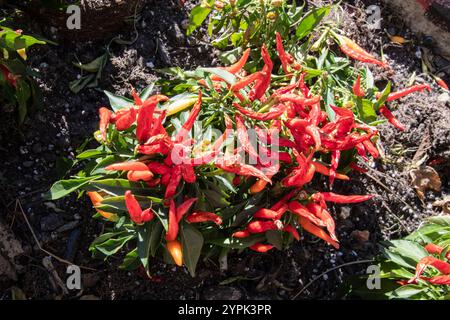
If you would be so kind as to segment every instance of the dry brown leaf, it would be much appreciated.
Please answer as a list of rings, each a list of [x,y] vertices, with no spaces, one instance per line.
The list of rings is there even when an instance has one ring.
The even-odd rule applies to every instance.
[[[441,207],[443,211],[443,213],[448,214],[450,213],[450,196],[447,196],[442,199],[443,200],[438,200],[433,203],[433,206],[437,207]]]
[[[430,190],[434,191],[439,192],[441,188],[441,180],[436,170],[428,166],[426,166],[418,169],[414,169],[410,171],[410,175],[412,179],[412,185],[416,190],[419,198],[422,200],[424,199],[425,191]]]

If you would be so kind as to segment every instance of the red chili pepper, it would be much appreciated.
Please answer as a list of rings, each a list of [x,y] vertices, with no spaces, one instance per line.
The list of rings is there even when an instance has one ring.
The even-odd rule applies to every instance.
[[[232,91],[236,94],[238,91],[244,88],[252,83],[256,81],[261,81],[264,77],[263,73],[259,71],[244,77],[232,85],[230,89]]]
[[[286,75],[289,74],[288,65],[293,65],[293,68],[297,70],[301,67],[300,66],[299,64],[295,62],[294,58],[288,53],[286,53],[283,47],[282,40],[280,35],[277,31],[276,34],[276,46],[278,54],[279,57],[282,65],[282,67]]]
[[[143,211],[142,210],[138,202],[132,194],[130,190],[125,191],[125,200],[126,206],[132,220],[133,221],[137,224],[141,224],[151,220],[154,218],[154,214],[150,207],[149,208]]]
[[[339,243],[338,243],[332,239],[331,238],[324,230],[311,223],[310,221],[305,218],[301,217],[299,217],[299,222],[304,230],[314,235],[319,238],[324,240],[338,250],[339,248]]]
[[[111,170],[124,171],[149,171],[149,169],[145,163],[138,161],[130,161],[128,162],[116,163],[108,166],[104,169],[109,171]]]
[[[388,102],[390,102],[401,98],[414,92],[420,91],[427,90],[431,93],[431,87],[427,84],[417,84],[419,85],[414,85],[401,90],[395,92],[391,92],[388,96],[386,100]]]
[[[158,186],[161,182],[161,178],[155,178],[149,181],[147,181],[147,185],[151,188]]]
[[[186,221],[190,223],[197,223],[206,222],[210,221],[215,223],[217,225],[221,225],[222,223],[222,218],[217,215],[211,212],[194,212],[186,218]]]
[[[245,65],[248,59],[251,49],[249,48],[245,50],[241,58],[234,64],[230,66],[226,67],[221,67],[219,68],[229,72],[230,73],[235,74],[239,72]],[[210,78],[214,81],[217,81],[224,80],[218,76],[214,75]]]
[[[146,100],[143,104],[141,100],[142,107],[139,110],[138,118],[137,116],[136,136],[140,142],[144,142],[148,140],[152,136],[151,133],[152,128],[155,124],[153,117],[155,109],[157,105],[160,101],[164,101],[168,100],[168,97],[161,95],[155,95]]]
[[[126,130],[131,127],[131,126],[136,120],[137,114],[137,110],[132,107],[130,108],[118,110],[114,115],[112,115],[111,119],[114,123],[118,131],[122,131]]]
[[[445,90],[449,91],[449,87],[448,86],[444,80],[438,77],[436,77],[436,80],[435,78],[437,84],[442,88]]]
[[[353,93],[358,97],[363,98],[365,96],[365,92],[364,91],[361,87],[361,77],[359,73],[357,77],[357,78],[353,86]]]
[[[450,276],[444,275],[437,275],[439,276],[434,276],[429,278],[421,277],[421,279],[426,281],[432,284],[437,285],[450,285]]]
[[[180,130],[177,134],[174,139],[174,141],[179,143],[179,142],[183,141],[192,128],[196,119],[197,119],[199,113],[200,113],[202,102],[202,93],[200,90],[198,94],[198,99],[196,103],[194,105],[188,118],[185,122]]]
[[[365,173],[369,171],[368,170],[363,168],[359,166],[354,162],[351,162],[349,165],[350,168],[356,171],[361,173]]]
[[[8,82],[14,87],[18,86],[17,85],[17,77],[11,73],[9,69],[5,66],[2,64],[0,64],[0,70],[3,74],[3,75],[7,82]]]
[[[259,178],[270,183],[271,183],[271,179],[266,176],[263,172],[256,168],[250,165],[245,164],[236,162],[235,160],[230,163],[226,163],[229,161],[222,159],[224,158],[218,158],[215,163],[216,167],[217,167],[225,171],[231,172],[242,176],[252,176],[258,178]]]
[[[286,110],[288,106],[284,104],[279,104],[271,108],[269,112],[263,113],[258,112],[250,110],[248,110],[242,107],[237,103],[233,103],[233,105],[239,112],[248,117],[252,119],[263,121],[267,121],[275,119],[281,116]]]
[[[254,87],[250,90],[249,97],[250,101],[257,99],[261,99],[265,93],[270,84],[271,78],[271,73],[273,68],[273,64],[270,58],[269,52],[263,43],[261,50],[261,55],[265,64],[262,70],[263,78],[255,83]]]
[[[379,157],[379,152],[377,148],[371,141],[372,140],[366,140],[362,142],[362,143],[365,149],[366,150],[370,153],[373,158],[376,159]]]
[[[364,143],[360,143],[355,145],[355,149],[356,149],[359,156],[365,161],[369,161],[369,159],[367,157],[366,150],[363,144]]]
[[[325,224],[322,220],[317,217],[305,207],[299,203],[295,201],[293,201],[289,203],[289,210],[294,214],[298,216],[308,220],[318,226],[325,226]]]
[[[144,103],[142,101],[141,99],[133,87],[131,94],[132,93],[133,98],[134,102],[135,105],[140,106]]]
[[[333,240],[338,241],[337,237],[335,233],[335,224],[334,220],[330,214],[326,209],[326,204],[308,203],[306,206],[308,210],[314,214],[317,217],[324,223],[326,227],[328,232]]]
[[[274,246],[269,244],[267,244],[257,243],[249,247],[251,249],[255,251],[260,253],[264,253],[274,248]]]
[[[258,153],[257,152],[254,148],[250,141],[246,127],[244,121],[241,116],[237,115],[235,117],[236,122],[237,136],[237,137],[244,151],[248,153],[249,155],[255,159],[259,159]]]
[[[287,224],[289,225],[285,225],[284,229],[283,229],[284,231],[289,233],[293,235],[294,239],[296,239],[298,242],[300,239],[300,237],[298,232],[296,228],[291,225]]]
[[[273,221],[266,221],[256,220],[251,222],[250,222],[247,227],[247,231],[251,233],[262,233],[267,231],[268,230],[278,230],[278,228],[277,224]]]
[[[168,229],[166,233],[165,239],[168,241],[172,241],[176,240],[178,234],[179,228],[179,222],[177,218],[177,215],[175,203],[173,199],[170,199],[169,211],[168,222]]]
[[[161,184],[165,186],[167,186],[169,184],[171,177],[171,173],[165,173],[167,174],[163,174],[161,178]]]
[[[253,216],[254,218],[261,219],[274,219],[274,220],[278,219],[279,215],[280,214],[276,211],[270,209],[264,208],[260,208]]]
[[[142,171],[134,171],[130,170],[132,171],[128,171],[127,175],[127,179],[130,181],[138,182],[139,181],[148,181],[152,180],[154,175],[153,174],[150,170]]]
[[[168,154],[170,151],[169,147],[165,144],[161,142],[151,145],[139,145],[137,149],[138,153],[150,155],[155,153]]]
[[[384,104],[383,106],[381,106],[379,110],[382,115],[395,127],[402,131],[404,131],[406,128],[391,112]]]
[[[411,283],[417,280],[426,269],[429,265],[435,268],[441,272],[442,274],[446,275],[450,274],[450,264],[444,261],[438,259],[431,256],[427,256],[427,257],[422,258],[419,262],[416,267],[416,271],[414,277],[407,282]]]
[[[295,94],[284,94],[277,96],[277,97],[280,102],[287,102],[289,101],[297,104],[303,106],[308,106],[316,104],[320,102],[321,98],[321,96],[315,96],[310,98],[306,98],[302,96]]]
[[[245,238],[251,235],[250,234],[247,230],[241,230],[243,231],[238,231],[233,233],[232,236],[234,238]]]
[[[166,188],[165,195],[165,199],[171,199],[176,193],[177,188],[181,180],[182,176],[182,170],[180,166],[175,166],[172,171],[170,179]]]
[[[438,254],[438,255],[442,253],[444,249],[443,247],[436,245],[432,243],[430,243],[425,246],[426,251],[431,254]],[[450,260],[450,251],[446,253],[446,258]]]
[[[169,167],[163,164],[158,162],[153,161],[146,164],[149,170],[156,174],[162,175],[170,172],[171,170]]]
[[[110,122],[112,113],[111,112],[110,110],[104,107],[101,107],[99,110],[99,118],[100,116],[99,128],[103,141],[106,141],[107,137],[107,128]]]
[[[371,54],[366,51],[362,48],[356,43],[352,40],[345,36],[337,35],[337,40],[341,50],[345,54],[353,59],[368,63],[375,64],[380,66],[384,68],[388,68],[388,63],[384,62],[378,60]]]
[[[326,167],[326,166],[318,162],[314,162],[313,160],[312,164],[314,165],[315,169],[315,171],[321,174],[326,176],[330,176],[330,168]],[[350,178],[346,175],[338,173],[335,173],[335,177],[336,179],[345,180],[349,180]]]
[[[320,192],[322,193],[313,194],[312,196],[314,199],[315,195],[320,195],[326,202],[343,203],[343,204],[348,203],[357,203],[369,200],[369,199],[373,198],[373,195],[350,195],[350,196],[335,194],[337,193],[327,192]]]
[[[330,173],[329,177],[330,187],[332,187],[336,176],[336,171],[338,167],[341,153],[339,150],[335,150],[331,151],[331,162]]]
[[[184,165],[182,165],[182,176],[185,182],[186,181],[188,183],[195,183],[196,179],[196,177],[194,169],[192,165],[186,164]]]
[[[178,223],[180,222],[182,218],[189,210],[192,207],[193,203],[197,201],[197,198],[190,198],[185,201],[180,205],[176,208],[176,219]]]

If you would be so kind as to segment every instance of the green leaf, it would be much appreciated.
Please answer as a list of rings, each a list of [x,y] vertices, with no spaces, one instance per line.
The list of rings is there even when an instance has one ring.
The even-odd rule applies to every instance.
[[[194,227],[190,224],[186,223],[181,226],[181,238],[183,250],[183,261],[186,266],[192,277],[195,277],[195,270],[200,256],[204,241],[202,234]]]
[[[84,71],[90,72],[91,73],[95,73],[102,69],[105,66],[108,56],[107,52],[90,62],[85,64],[80,63],[73,63],[74,65]]]
[[[377,119],[377,115],[374,109],[373,105],[371,101],[367,99],[362,99],[358,98],[357,101],[357,105],[360,117],[363,122],[368,123],[375,121]]]
[[[119,269],[124,270],[134,270],[139,267],[140,263],[139,257],[137,252],[137,248],[136,248],[129,252],[128,252],[124,259],[122,263],[119,267]]]
[[[296,30],[296,34],[297,40],[300,40],[306,36],[320,23],[323,18],[329,14],[331,8],[332,7],[328,6],[317,8],[312,10],[303,17]]]
[[[122,237],[116,238],[111,238],[102,243],[91,246],[89,250],[92,251],[98,251],[102,253],[102,254],[106,256],[110,256],[115,254],[120,251],[123,246],[129,241],[136,237],[134,236],[136,235],[127,235]]]
[[[125,196],[115,196],[113,197],[109,197],[104,199],[101,206],[98,206],[99,209],[105,211],[114,211],[114,213],[119,213],[127,210],[125,199]],[[152,197],[147,197],[135,195],[135,197],[138,202],[143,209],[149,208],[162,201],[161,199]]]
[[[434,216],[427,219],[430,223],[432,223],[443,226],[450,226],[450,215],[447,215],[443,216]]]
[[[420,245],[414,242],[407,240],[394,240],[387,242],[382,242],[385,247],[383,251],[387,258],[396,263],[404,267],[414,269],[419,261],[424,257],[428,255],[427,251]]]
[[[189,23],[186,34],[189,36],[196,29],[201,25],[211,11],[210,7],[214,4],[214,0],[210,0],[206,1],[210,8],[204,7],[200,4],[193,8],[190,14],[189,19]]]
[[[161,244],[164,229],[162,223],[156,221],[153,225],[149,242],[150,242],[150,253],[153,258],[156,254],[157,250]]]
[[[281,250],[283,249],[282,242],[283,244],[282,232],[281,232],[277,230],[269,230],[265,232],[266,237],[268,242],[278,249]]]
[[[102,180],[92,181],[89,186],[91,186],[104,191],[110,194],[117,196],[125,194],[126,190],[131,190],[133,194],[138,195],[144,195],[148,194],[148,190],[145,189],[146,185],[141,182],[132,182],[125,179],[106,179]]]
[[[149,258],[150,248],[150,240],[154,223],[153,221],[149,222],[148,222],[143,225],[137,227],[138,236],[137,241],[137,250],[139,258],[143,266],[147,271],[148,269]]]
[[[77,159],[84,159],[95,158],[103,156],[107,153],[106,152],[101,150],[94,149],[90,149],[83,152],[78,155],[77,154]]]
[[[104,90],[104,92],[107,96],[109,100],[111,108],[116,112],[121,109],[134,105],[134,101],[125,97],[119,96],[112,93],[108,91]]]
[[[251,235],[251,236],[244,238],[240,239],[236,238],[232,238],[212,239],[207,241],[207,243],[217,245],[222,247],[226,247],[234,249],[242,249],[247,248],[255,244],[264,240],[266,236],[260,235]]]
[[[23,123],[24,120],[27,114],[27,103],[31,96],[31,92],[29,84],[25,81],[21,79],[17,80],[17,84],[15,96],[18,103],[19,119],[19,124]]]
[[[143,101],[147,100],[150,96],[154,88],[154,83],[149,84],[144,90],[142,90],[139,94],[140,99]]]
[[[235,76],[231,73],[225,70],[218,68],[199,68],[198,70],[204,71],[210,73],[211,73],[219,77],[225,81],[229,84],[232,85],[235,83],[236,83],[236,76]]]
[[[410,285],[406,285],[402,286],[387,294],[390,299],[409,299],[414,296],[418,294],[423,292],[426,288],[424,287],[420,287],[419,285],[415,285],[409,284]]]
[[[379,99],[378,99],[374,105],[374,110],[377,111],[378,111],[381,106],[384,105],[385,102],[389,95],[391,91],[391,82],[389,81],[382,93]]]
[[[86,185],[93,180],[100,178],[100,176],[93,176],[91,177],[81,178],[57,181],[46,194],[45,198],[49,200],[56,200],[61,198],[77,190]]]

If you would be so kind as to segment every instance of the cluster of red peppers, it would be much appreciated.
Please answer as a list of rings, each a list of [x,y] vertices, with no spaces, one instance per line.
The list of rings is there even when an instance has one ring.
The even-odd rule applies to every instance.
[[[444,259],[448,261],[441,260],[433,256],[426,256],[420,260],[416,267],[416,271],[414,277],[408,280],[397,282],[401,285],[414,284],[420,280],[436,285],[450,285],[450,252],[447,252]],[[441,255],[445,248],[432,243],[430,243],[425,246],[425,250],[430,254]],[[429,266],[433,267],[441,273],[431,277],[427,277],[421,276]]]
[[[379,152],[371,139],[379,133],[375,129],[357,121],[351,109],[335,106],[330,106],[336,115],[332,121],[321,108],[321,96],[312,94],[304,79],[306,74],[298,62],[284,50],[281,37],[276,34],[276,46],[279,60],[287,78],[291,79],[295,74],[299,75],[298,80],[270,92],[272,71],[275,66],[265,46],[260,50],[264,65],[262,70],[243,76],[243,69],[249,56],[250,50],[245,51],[242,58],[232,66],[221,68],[237,77],[237,81],[231,86],[217,75],[211,77],[215,88],[220,89],[225,85],[236,98],[232,105],[234,109],[234,119],[224,113],[226,132],[210,145],[210,149],[194,156],[193,147],[196,141],[188,135],[202,111],[202,90],[198,94],[198,98],[181,129],[170,135],[163,124],[167,114],[159,104],[169,99],[163,95],[154,95],[143,101],[133,91],[134,105],[114,113],[105,107],[99,109],[101,138],[106,142],[108,138],[108,127],[112,125],[119,131],[129,130],[136,123],[137,154],[146,155],[139,161],[130,161],[109,165],[106,170],[125,172],[129,181],[144,181],[149,187],[162,186],[164,191],[164,205],[168,207],[168,229],[165,236],[167,247],[177,265],[182,265],[182,250],[178,238],[179,225],[183,218],[189,223],[211,223],[221,226],[222,218],[216,213],[191,210],[197,198],[185,198],[178,207],[174,200],[181,183],[194,184],[197,179],[196,167],[208,164],[235,175],[234,184],[239,184],[250,177],[256,178],[256,182],[249,188],[249,193],[253,194],[263,191],[276,175],[286,194],[272,206],[258,210],[244,228],[233,233],[233,237],[242,238],[272,230],[279,230],[290,234],[297,240],[301,239],[297,230],[298,224],[306,231],[324,240],[338,250],[339,246],[334,221],[325,203],[356,203],[371,199],[371,195],[344,196],[329,192],[316,192],[309,196],[302,190],[317,173],[328,176],[331,188],[335,179],[348,180],[348,176],[337,172],[342,151],[355,149],[361,158],[367,160],[368,154],[377,159]],[[131,220],[140,225],[155,218],[156,213],[150,207],[143,210],[131,191],[126,191],[125,201]],[[340,37],[339,42],[344,53],[356,59],[386,67],[386,63],[378,61],[346,37]],[[223,153],[220,149],[229,136],[234,134],[241,145],[231,153]],[[387,101],[395,100],[411,92],[430,88],[425,85],[420,85],[389,95]],[[273,248],[272,244],[256,243],[249,248],[259,252],[265,252]],[[364,97],[359,76],[352,90],[357,97]],[[257,134],[259,148],[251,143],[248,127],[254,128]],[[385,106],[379,111],[393,124],[400,127]],[[329,167],[318,160],[323,154],[330,154],[331,161]],[[90,194],[95,206],[99,206],[101,195]],[[254,101],[263,107],[258,112],[251,109]],[[245,164],[244,156],[252,157],[256,164]],[[280,149],[275,156],[269,147],[275,144]],[[285,213],[291,213],[296,219],[284,219]],[[112,215],[99,211],[104,217],[111,219]],[[274,156],[280,161],[263,161]],[[352,162],[351,167],[357,170],[363,170]],[[206,81],[199,81],[200,86],[206,86]]]

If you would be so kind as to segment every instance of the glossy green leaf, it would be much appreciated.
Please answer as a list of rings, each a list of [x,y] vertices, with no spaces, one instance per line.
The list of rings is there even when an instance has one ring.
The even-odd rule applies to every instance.
[[[195,277],[195,272],[196,268],[202,249],[204,241],[203,236],[195,227],[190,224],[186,223],[181,226],[180,230],[181,240],[183,249],[183,261],[192,277]]]
[[[297,40],[301,40],[313,31],[317,27],[324,17],[328,15],[331,9],[330,5],[324,7],[316,8],[312,10],[303,17],[297,28],[295,33]]]

